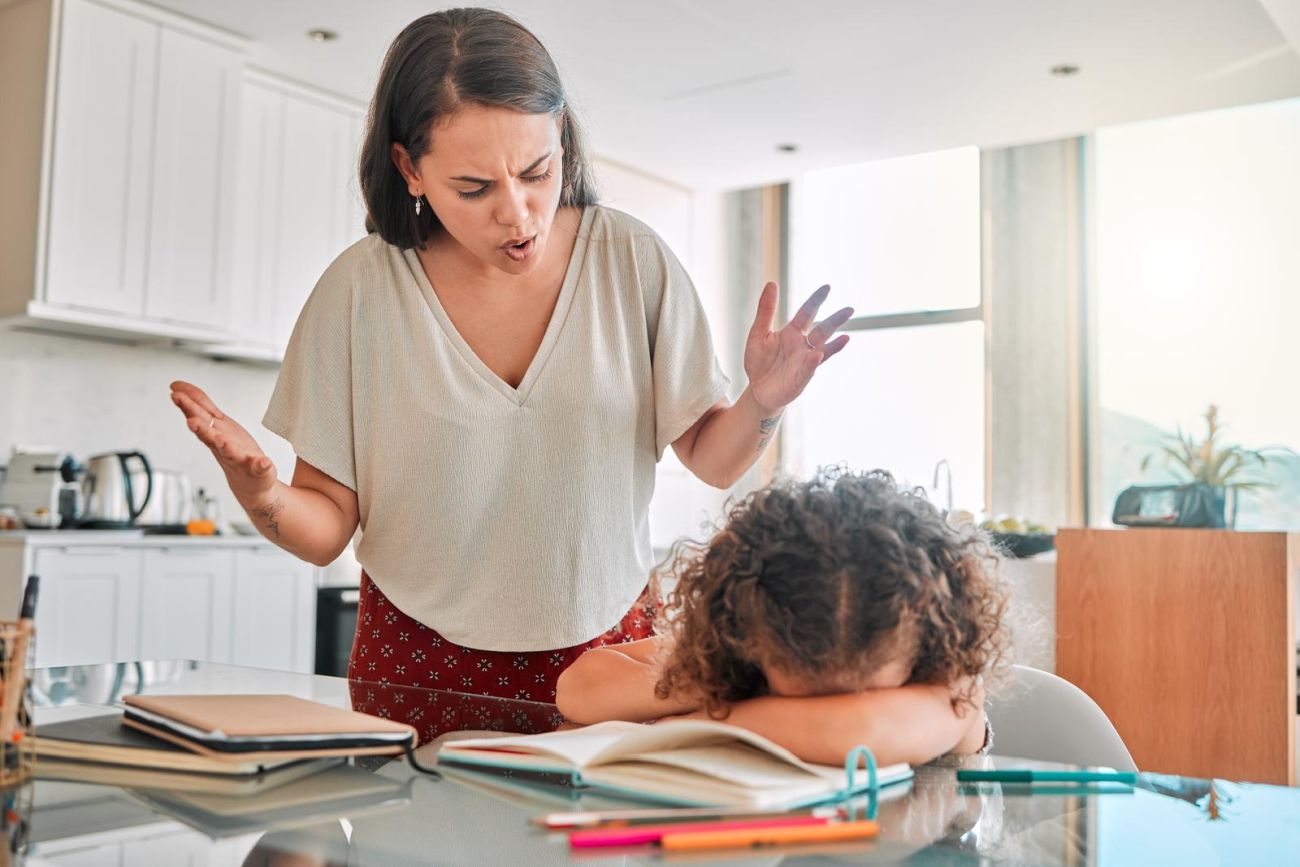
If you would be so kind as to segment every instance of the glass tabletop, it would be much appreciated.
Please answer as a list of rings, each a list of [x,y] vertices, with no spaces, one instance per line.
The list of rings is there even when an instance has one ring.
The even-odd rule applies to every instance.
[[[380,759],[335,763],[264,790],[240,793],[201,791],[182,783],[193,774],[133,778],[119,768],[37,760],[37,781],[6,793],[8,830],[32,864],[202,864],[476,865],[594,863],[631,865],[669,860],[650,849],[579,858],[570,854],[565,837],[536,830],[527,819],[546,812],[631,806],[591,792],[517,783],[493,775],[447,770],[441,780],[421,775],[402,760]],[[956,781],[958,767],[1058,767],[1000,756],[942,760],[916,769],[914,780],[883,790],[876,806],[881,835],[870,843],[824,849],[746,851],[711,855],[705,861],[756,865],[833,863],[1000,864],[1300,864],[1300,789],[1144,774],[1136,787],[1052,787]],[[429,764],[441,742],[476,731],[543,731],[563,722],[553,706],[428,689],[202,663],[148,662],[37,671],[33,684],[37,723],[100,712],[129,692],[168,693],[280,692],[409,721],[421,732],[420,758]]]

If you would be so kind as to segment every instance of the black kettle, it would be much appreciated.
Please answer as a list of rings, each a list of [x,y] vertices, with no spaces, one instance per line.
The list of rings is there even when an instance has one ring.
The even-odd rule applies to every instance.
[[[85,461],[82,479],[82,513],[79,526],[85,528],[126,528],[132,526],[148,504],[153,492],[153,470],[146,456],[139,451],[106,453],[93,456]],[[134,459],[141,465],[146,488],[137,503],[138,492],[133,484],[130,464]],[[141,476],[137,470],[136,479]]]

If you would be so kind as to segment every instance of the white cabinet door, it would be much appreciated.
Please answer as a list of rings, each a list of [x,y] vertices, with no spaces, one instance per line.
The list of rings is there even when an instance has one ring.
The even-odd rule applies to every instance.
[[[231,637],[232,578],[234,574],[234,551],[177,546],[170,548],[152,548],[144,550],[141,608],[140,658],[147,660],[188,659],[203,661],[225,662],[230,659]]]
[[[231,663],[239,665],[311,673],[314,668],[315,624],[315,572],[313,566],[277,548],[253,548],[236,551],[233,590]]]
[[[141,19],[82,0],[66,0],[63,13],[54,120],[45,301],[138,317],[142,313],[152,155],[152,140],[159,27]]]
[[[36,664],[43,667],[137,660],[140,651],[139,630],[141,575],[141,553],[140,549],[87,546],[38,549],[33,556],[33,572],[41,577],[41,596],[36,619]]]
[[[236,199],[236,212],[231,287],[231,332],[236,340],[272,346],[275,330],[275,290],[279,264],[280,170],[282,165],[284,94],[259,82],[244,80],[241,93],[240,139]]]
[[[324,270],[342,250],[360,236],[346,230],[355,220],[355,206],[350,204],[349,181],[355,173],[356,148],[354,115],[288,93],[285,103],[279,213],[279,259],[276,283],[276,309],[273,342],[278,348],[286,345],[302,307]]]
[[[198,37],[163,28],[159,44],[157,102],[145,317],[226,330],[230,311],[229,289],[238,135],[241,65],[239,53]]]

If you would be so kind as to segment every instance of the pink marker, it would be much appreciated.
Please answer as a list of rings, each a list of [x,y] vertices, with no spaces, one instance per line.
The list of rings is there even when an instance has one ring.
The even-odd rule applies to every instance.
[[[576,831],[568,835],[571,848],[629,847],[658,844],[665,834],[673,834],[829,824],[829,817],[809,815],[790,816],[716,822],[694,822],[610,829],[599,829]]]

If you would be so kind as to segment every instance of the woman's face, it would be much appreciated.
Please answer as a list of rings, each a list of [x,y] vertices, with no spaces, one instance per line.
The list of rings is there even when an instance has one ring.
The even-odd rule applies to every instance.
[[[563,186],[559,122],[550,114],[529,114],[498,107],[464,106],[434,126],[430,149],[413,167],[402,146],[394,144],[394,158],[407,180],[412,194],[423,194],[450,238],[485,266],[516,276],[530,272],[543,260]]]

